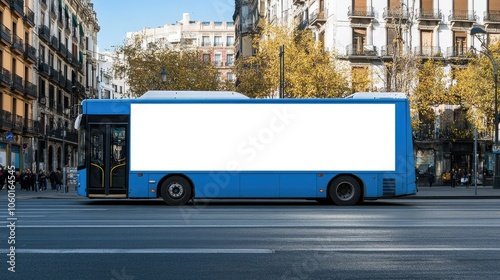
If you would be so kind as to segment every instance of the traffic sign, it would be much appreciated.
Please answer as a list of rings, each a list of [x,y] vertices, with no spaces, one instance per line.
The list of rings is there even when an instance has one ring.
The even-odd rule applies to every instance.
[[[495,154],[500,154],[500,145],[493,145],[492,148],[492,152]]]

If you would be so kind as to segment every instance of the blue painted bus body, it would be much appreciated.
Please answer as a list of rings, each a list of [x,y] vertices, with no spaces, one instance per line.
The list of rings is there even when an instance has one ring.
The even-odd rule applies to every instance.
[[[167,176],[174,174],[181,174],[188,178],[193,187],[193,198],[295,198],[314,199],[327,198],[328,194],[327,188],[332,179],[343,174],[347,174],[357,177],[361,183],[364,199],[372,199],[410,195],[416,193],[414,161],[409,105],[407,98],[379,98],[377,99],[271,99],[261,100],[252,99],[190,100],[176,99],[133,99],[111,100],[85,100],[82,105],[83,116],[102,116],[104,121],[107,115],[131,115],[131,104],[154,104],[158,103],[185,104],[297,104],[395,104],[395,157],[395,170],[388,171],[330,170],[296,171],[280,170],[276,171],[242,170],[235,169],[202,171],[190,170],[128,170],[127,181],[127,198],[158,198],[160,193],[158,184]],[[87,166],[80,166],[79,173],[78,195],[87,197]],[[151,145],[168,145],[165,139],[161,139],[161,143],[156,142],[152,139]],[[370,151],[366,151],[366,157],[357,160],[377,160],[370,157]],[[365,135],[367,141],[379,135]],[[131,143],[128,147],[128,155],[134,147]],[[130,159],[127,159],[127,166],[130,166]],[[354,147],[360,150],[364,147]]]

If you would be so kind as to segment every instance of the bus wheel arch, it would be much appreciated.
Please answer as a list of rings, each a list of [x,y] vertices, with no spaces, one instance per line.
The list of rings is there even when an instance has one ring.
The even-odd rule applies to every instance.
[[[193,184],[191,180],[186,176],[181,174],[171,174],[161,179],[157,187],[157,192],[162,199],[169,205],[177,206],[182,205],[188,202],[193,196]]]
[[[328,197],[334,204],[344,206],[354,205],[359,203],[363,201],[364,195],[365,189],[364,191],[365,186],[362,180],[358,177],[354,175],[350,174],[339,174],[330,180],[328,184]]]

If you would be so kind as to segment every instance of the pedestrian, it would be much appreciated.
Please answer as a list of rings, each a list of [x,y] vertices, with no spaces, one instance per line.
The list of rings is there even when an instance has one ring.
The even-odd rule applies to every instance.
[[[29,188],[33,191],[37,192],[36,179],[36,174],[32,172],[28,168],[28,182]]]
[[[61,169],[57,169],[55,179],[56,188],[56,192],[60,191],[59,190],[63,191],[62,186],[62,180],[63,180],[61,171],[59,170]]]
[[[54,190],[56,189],[56,169],[54,169],[50,172],[49,179],[49,180],[51,184],[51,189]]]
[[[3,166],[1,164],[0,167],[0,190],[2,190],[5,183],[5,179],[7,175],[7,173]]]
[[[45,190],[47,189],[47,185],[45,172],[42,168],[42,170],[40,170],[38,178],[38,182],[39,184],[40,190]]]
[[[23,170],[22,172],[21,170],[20,178],[21,190],[29,191],[29,175],[27,171],[28,170]]]
[[[451,187],[454,188],[455,188],[457,176],[457,174],[453,168],[451,171]]]
[[[430,172],[428,176],[429,187],[432,187],[432,185],[435,179],[435,177],[433,173],[434,172]]]

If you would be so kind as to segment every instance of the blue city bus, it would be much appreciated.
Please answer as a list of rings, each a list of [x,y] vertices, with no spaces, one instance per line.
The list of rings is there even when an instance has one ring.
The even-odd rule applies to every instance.
[[[77,191],[80,196],[91,198],[106,199],[126,198],[131,199],[162,198],[167,205],[182,205],[193,199],[309,199],[331,202],[338,205],[352,205],[367,200],[405,196],[416,193],[415,172],[409,102],[403,93],[356,93],[347,98],[329,99],[250,99],[236,92],[150,91],[139,98],[131,99],[83,100],[81,113],[74,125],[80,130],[78,181]]]

